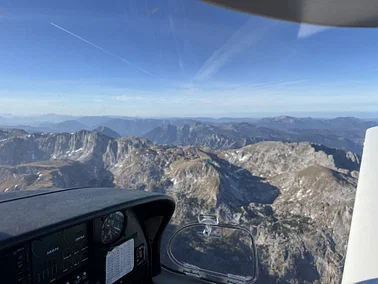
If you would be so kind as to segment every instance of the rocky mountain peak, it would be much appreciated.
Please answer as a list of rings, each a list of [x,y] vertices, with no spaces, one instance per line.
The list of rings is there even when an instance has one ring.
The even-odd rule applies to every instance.
[[[104,126],[99,126],[92,131],[97,132],[109,137],[114,138],[120,138],[121,136],[116,132],[108,127]]]

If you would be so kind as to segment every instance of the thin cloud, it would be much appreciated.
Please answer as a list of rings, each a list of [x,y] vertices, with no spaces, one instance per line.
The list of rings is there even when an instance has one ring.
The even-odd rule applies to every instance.
[[[137,66],[133,64],[129,61],[107,50],[85,39],[77,35],[58,25],[52,22],[50,22],[50,24],[59,29],[69,34],[82,41],[111,56],[116,58],[125,63],[134,67],[140,71],[151,76],[155,77],[157,77],[144,69]]]
[[[208,58],[199,70],[194,77],[194,80],[199,81],[203,81],[209,79],[213,75],[218,72],[218,70],[234,58],[237,54],[241,53],[254,45],[259,42],[266,32],[272,25],[266,25],[257,29],[253,26],[251,18],[250,18],[230,37],[226,43],[222,45],[219,49],[215,50],[212,55]]]
[[[131,105],[139,107],[153,107],[154,111],[163,109],[168,115],[177,110],[178,112],[187,112],[193,114],[198,114],[199,109],[205,110],[209,113],[216,111],[224,112],[226,113],[231,110],[234,112],[241,112],[247,109],[256,111],[277,112],[283,109],[293,111],[305,110],[308,111],[320,111],[325,110],[336,111],[335,105],[340,106],[340,95],[330,94],[323,94],[316,96],[307,96],[282,92],[262,92],[257,95],[241,94],[234,93],[232,96],[228,94],[219,95],[219,93],[202,93],[195,96],[187,96],[182,94],[176,95],[167,95],[163,97],[124,96],[115,98],[120,102],[116,103],[118,107]],[[356,110],[362,109],[361,107],[368,107],[377,106],[378,100],[369,94],[357,99],[355,96],[343,96],[342,106],[354,105]],[[362,104],[358,105],[359,100],[365,101]]]
[[[169,16],[169,20],[170,28],[172,32],[173,37],[175,42],[176,50],[178,58],[178,62],[181,70],[183,69],[183,66],[180,53],[179,47],[176,35],[174,24],[173,20],[171,16]]]
[[[289,81],[282,81],[266,83],[253,85],[251,87],[249,90],[263,89],[266,88],[280,86],[296,85],[308,82],[310,80],[293,80]]]
[[[378,105],[378,97],[374,95],[374,89],[360,95],[328,92],[318,93],[314,91],[309,95],[305,95],[301,92],[295,93],[282,91],[276,92],[262,90],[255,94],[247,91],[224,94],[217,92],[202,92],[192,96],[187,96],[182,93],[168,94],[157,96],[149,96],[145,94],[135,94],[112,96],[90,96],[82,97],[80,93],[59,97],[53,92],[44,93],[38,92],[9,93],[0,91],[0,112],[22,113],[26,114],[47,112],[73,114],[77,115],[122,114],[133,116],[153,116],[159,113],[166,116],[198,116],[202,115],[209,116],[219,113],[226,115],[232,113],[236,114],[260,112],[273,112],[279,114],[283,108],[287,112],[309,111],[313,112],[320,111],[337,111],[341,109],[348,109],[352,111],[375,111]],[[33,97],[29,104],[25,106],[25,99]],[[100,104],[96,99],[103,100]]]
[[[134,96],[122,95],[120,96],[116,96],[115,99],[121,101],[127,102],[134,101],[132,102],[137,101],[144,101],[148,99],[147,97],[139,96]]]

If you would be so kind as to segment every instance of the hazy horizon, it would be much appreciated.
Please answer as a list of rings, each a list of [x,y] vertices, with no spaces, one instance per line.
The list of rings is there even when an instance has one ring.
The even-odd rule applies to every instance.
[[[310,112],[308,113],[263,113],[251,115],[245,114],[237,115],[211,116],[194,116],[196,115],[188,116],[142,116],[120,115],[115,114],[111,115],[104,115],[100,114],[96,115],[76,115],[53,113],[27,114],[0,113],[0,119],[34,118],[47,119],[44,121],[48,122],[50,118],[51,120],[57,119],[62,121],[84,117],[104,117],[130,119],[203,119],[211,119],[215,120],[228,119],[233,119],[237,120],[243,119],[256,120],[264,118],[287,117],[300,118],[329,119],[351,117],[365,120],[372,119],[378,119],[378,112],[370,112],[362,113],[350,112],[328,113],[320,112],[318,113]]]

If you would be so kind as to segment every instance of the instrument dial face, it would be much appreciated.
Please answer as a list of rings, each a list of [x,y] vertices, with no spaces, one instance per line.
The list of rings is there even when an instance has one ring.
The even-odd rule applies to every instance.
[[[118,240],[124,230],[125,226],[125,217],[123,213],[119,211],[116,212],[108,215],[105,219],[102,225],[101,230],[101,242],[104,244],[109,244],[114,242]]]

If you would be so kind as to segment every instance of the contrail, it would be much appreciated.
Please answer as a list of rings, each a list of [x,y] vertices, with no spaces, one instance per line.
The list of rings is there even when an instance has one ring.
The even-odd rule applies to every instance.
[[[50,24],[59,29],[69,34],[86,43],[104,52],[105,53],[118,59],[125,63],[130,65],[136,68],[140,71],[154,77],[156,77],[156,76],[145,70],[137,66],[136,66],[129,61],[97,45],[75,34],[52,22],[50,22]]]
[[[67,30],[62,27],[59,26],[51,22],[50,23],[50,24],[63,31],[73,36],[98,49],[112,56],[117,58],[126,63],[131,65],[131,62],[121,57],[117,56],[117,55],[102,48],[100,46],[96,45],[89,41]]]
[[[169,16],[169,20],[170,28],[172,32],[173,37],[175,42],[176,50],[178,57],[179,64],[181,71],[183,68],[183,66],[180,53],[179,48],[178,42],[175,34],[174,24],[173,20],[171,16]]]
[[[250,17],[243,25],[238,28],[233,34],[221,47],[214,51],[210,57],[205,61],[194,77],[194,80],[199,81],[204,81],[208,80],[211,76],[215,74],[225,65],[229,62],[237,55],[251,48],[255,45],[259,43],[264,36],[273,28],[278,24],[273,23],[256,28],[254,25],[254,21]]]

